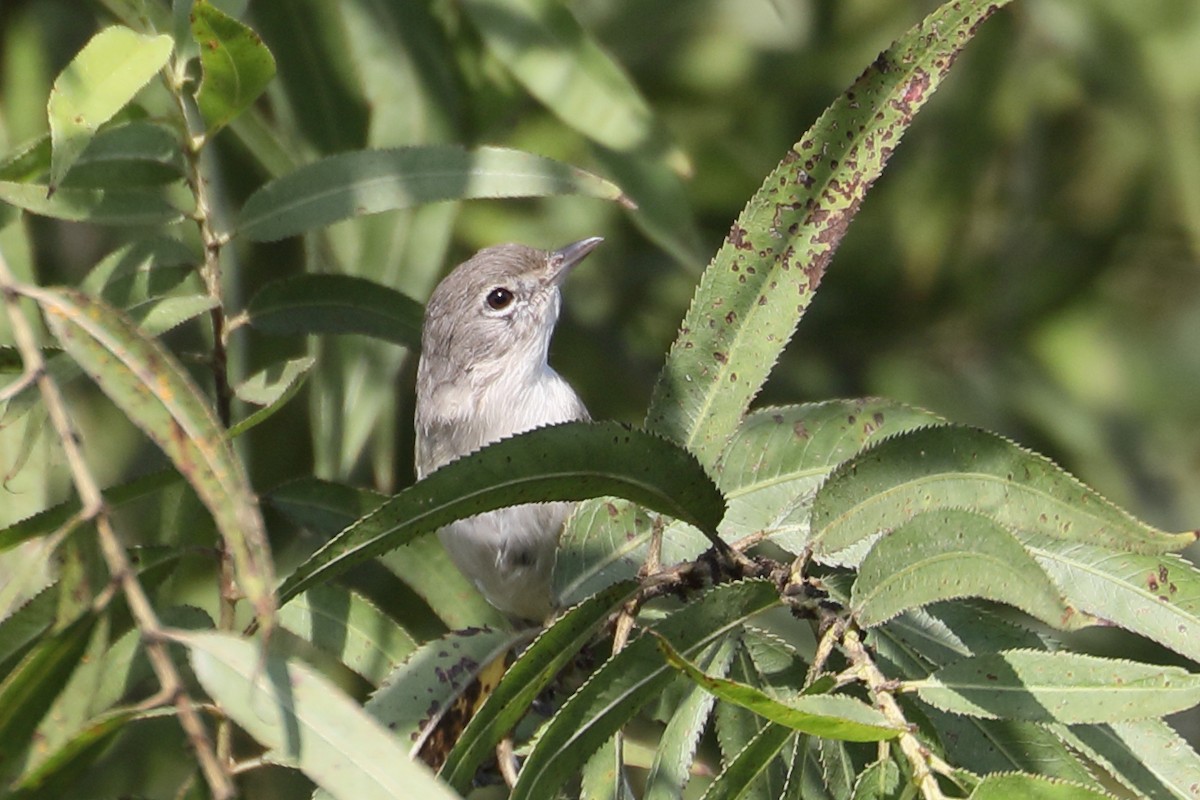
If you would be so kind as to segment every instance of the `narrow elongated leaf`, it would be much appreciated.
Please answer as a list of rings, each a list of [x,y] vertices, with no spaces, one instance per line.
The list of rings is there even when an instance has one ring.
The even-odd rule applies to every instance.
[[[118,187],[125,188],[162,186],[182,179],[185,173],[185,164],[177,135],[163,125],[138,120],[108,127],[98,133],[73,165],[69,174],[63,179],[62,186],[102,189]]]
[[[89,613],[81,616],[65,628],[42,638],[0,685],[0,786],[5,786],[22,766],[21,755],[31,744],[34,731],[78,665],[88,645],[98,617]]]
[[[898,796],[901,790],[901,778],[899,769],[893,760],[875,761],[865,769],[858,777],[855,783],[851,800],[890,800]]]
[[[171,637],[188,648],[193,669],[204,688],[238,724],[262,744],[272,749],[272,756],[299,768],[313,781],[336,797],[366,800],[393,800],[398,797],[417,797],[446,800],[457,797],[433,777],[424,766],[410,761],[402,744],[336,686],[301,662],[269,654],[264,667],[260,646],[230,634],[174,632]]]
[[[249,197],[238,218],[237,231],[255,241],[271,241],[313,230],[348,218],[447,200],[580,194],[613,200],[622,198],[619,188],[600,177],[550,159],[515,150],[485,147],[470,151],[444,144],[383,150],[349,152],[330,156],[270,182]]]
[[[1015,774],[986,776],[971,793],[968,800],[1009,800],[1020,797],[1024,800],[1111,800],[1113,795],[1073,783],[1031,775]]]
[[[699,685],[693,685],[677,705],[660,738],[647,777],[643,800],[673,800],[679,797],[690,776],[690,771],[700,740],[711,715],[716,696]],[[705,674],[721,678],[726,677],[739,644],[738,638],[731,636],[718,643],[711,653],[696,662]]]
[[[48,197],[46,185],[0,181],[0,203],[7,203],[37,215],[72,221],[83,221],[107,225],[158,225],[174,223],[182,219],[182,213],[167,201],[157,189],[105,189],[61,188]]]
[[[363,334],[405,346],[419,352],[424,309],[421,304],[396,290],[365,278],[336,274],[308,274],[266,285],[252,300],[247,309],[249,323],[258,330],[278,335],[313,334]]]
[[[860,624],[870,627],[880,624],[904,611],[941,600],[964,597],[980,597],[1010,604],[1059,629],[1074,627],[1080,616],[1064,600],[1061,592],[1013,535],[989,518],[971,510],[949,509],[918,514],[879,540],[864,559],[853,588],[851,606]]]
[[[380,557],[379,563],[398,577],[424,599],[450,629],[478,626],[504,627],[506,620],[457,569],[436,537],[418,538]],[[328,538],[382,505],[388,498],[384,494],[311,478],[301,478],[272,490],[266,497],[269,502],[298,523]]]
[[[400,625],[359,594],[337,586],[327,585],[310,589],[281,608],[279,613],[280,625],[321,650],[332,654],[343,664],[377,686],[393,669],[416,649],[417,643]]]
[[[446,466],[396,496],[334,538],[300,566],[278,589],[281,603],[307,587],[457,519],[498,508],[532,502],[581,499],[604,495],[624,496],[662,512],[693,522],[713,535],[724,510],[724,500],[707,475],[687,453],[661,438],[614,423],[576,423],[545,427],[498,442]]]
[[[906,685],[917,690],[922,700],[948,712],[982,717],[1026,720],[1036,722],[1097,723],[1144,719],[1173,713],[1200,704],[1200,677],[1182,669],[1064,652],[1012,650],[969,658],[938,670],[924,680],[911,681]]]
[[[226,14],[206,0],[196,0],[193,5],[191,19],[191,33],[199,47],[202,77],[196,99],[210,136],[236,117],[258,97],[276,73],[274,58],[257,33],[236,19]]]
[[[761,409],[748,414],[722,454],[716,470],[718,484],[729,500],[729,509],[720,531],[729,540],[762,531],[791,552],[799,553],[808,542],[811,528],[811,507],[818,488],[834,467],[859,453],[863,449],[890,436],[940,421],[933,413],[885,400],[865,399],[836,401]]]
[[[1200,570],[1182,558],[1171,555],[1144,555],[1114,551],[1088,544],[1029,536],[1023,538],[1024,545],[1065,594],[1071,603],[1083,611],[1153,640],[1195,661],[1200,661]]]
[[[173,42],[169,35],[147,36],[121,26],[112,26],[98,32],[59,74],[51,90],[48,111],[53,149],[50,187],[57,186],[91,140],[99,126],[110,119],[128,103],[168,60]]]
[[[127,310],[140,306],[155,298],[196,293],[204,288],[197,274],[199,255],[179,240],[165,236],[154,236],[136,241],[109,253],[86,275],[79,288],[90,294],[99,295],[112,305]]]
[[[984,20],[1005,2],[969,0],[941,7],[895,42],[818,120],[785,157],[746,206],[705,273],[655,388],[647,418],[647,428],[668,436],[694,451],[706,467],[714,464],[793,333],[858,207],[916,114],[941,83],[958,54]]]
[[[301,357],[270,366],[252,376],[234,389],[239,400],[263,406],[230,427],[229,438],[237,437],[275,414],[298,392],[316,362],[313,357]]]
[[[527,647],[505,673],[495,689],[468,723],[449,754],[439,775],[458,791],[467,793],[478,766],[490,755],[506,733],[513,728],[540,693],[596,634],[597,630],[621,604],[628,600],[636,586],[630,583],[615,585],[563,613]]]
[[[0,553],[5,551],[23,542],[52,533],[66,523],[79,509],[79,501],[72,499],[51,507],[0,530]],[[165,469],[142,476],[103,491],[102,495],[109,506],[114,508],[141,498],[175,484],[181,477],[172,469]]]
[[[713,717],[713,731],[718,744],[722,765],[732,764],[745,749],[767,728],[775,724],[744,707],[733,703],[721,702],[716,705]],[[741,796],[747,800],[775,800],[783,796],[788,777],[788,754],[782,753],[773,759],[764,753],[765,763],[755,766],[755,775],[744,786]],[[762,677],[747,647],[738,647],[727,676],[744,684],[761,685]],[[798,736],[792,731],[791,750],[795,749],[806,737]],[[738,632],[738,637],[744,641],[751,634],[746,624]],[[694,688],[702,688],[689,681]]]
[[[264,625],[269,625],[274,616],[273,572],[263,520],[245,474],[209,404],[181,366],[163,346],[142,334],[131,322],[101,302],[70,288],[55,290],[27,288],[23,291],[39,303],[50,327],[69,355],[80,364],[113,402],[164,451],[210,511],[233,558],[237,580]]]
[[[827,738],[858,742],[887,740],[900,735],[903,731],[890,724],[879,711],[852,697],[840,695],[799,695],[784,701],[773,697],[751,685],[708,675],[680,655],[665,640],[659,639],[659,646],[668,662],[694,682],[719,698],[746,708],[771,721],[799,731]]]
[[[1123,550],[1154,552],[1182,548],[1195,541],[1195,532],[1174,534],[1162,532],[1133,518],[1045,458],[1024,449],[996,434],[976,429],[949,425],[916,430],[896,436],[838,467],[819,491],[813,505],[814,553],[841,561],[836,555],[877,532],[891,530],[922,511],[943,508],[965,508],[985,514],[1020,535],[1029,533]]]
[[[482,628],[470,628],[451,632],[439,639],[425,643],[389,675],[365,705],[365,710],[387,727],[402,745],[408,749],[410,757],[415,757],[438,726],[440,732],[454,741],[477,702],[482,699],[481,686],[475,682],[482,672],[503,658],[519,637],[511,631]],[[441,753],[446,743],[440,739],[430,745]]]
[[[1082,751],[1102,764],[1138,796],[1152,800],[1183,797],[1191,799],[1200,795],[1200,754],[1165,721],[1157,719],[1142,720],[1114,723],[1104,726],[1073,726],[1070,731],[1075,737],[1069,741],[1082,743]]]
[[[466,0],[461,4],[489,49],[525,87],[566,124],[600,144],[622,152],[640,152],[666,159],[682,172],[690,171],[685,155],[670,143],[667,135],[621,66],[603,51],[593,38],[580,26],[566,6],[546,0]]]
[[[725,767],[702,796],[702,800],[736,800],[773,761],[790,737],[795,736],[795,730],[786,725],[775,723],[767,723]]]
[[[651,702],[669,683],[676,672],[664,663],[654,637],[643,634],[599,668],[579,691],[568,700],[546,726],[524,765],[512,794],[512,800],[528,800],[552,796],[583,764],[599,748],[646,703]],[[752,581],[718,586],[655,626],[654,630],[669,641],[679,652],[689,656],[720,640],[740,624],[758,613],[780,603],[775,587],[765,581]]]

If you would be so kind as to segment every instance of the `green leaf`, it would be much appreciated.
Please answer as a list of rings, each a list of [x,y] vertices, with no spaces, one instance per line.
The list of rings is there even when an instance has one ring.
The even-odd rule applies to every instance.
[[[53,149],[50,186],[56,188],[100,127],[125,106],[167,62],[174,43],[169,35],[145,36],[124,27],[112,26],[98,32],[59,74],[51,90],[48,111]]]
[[[1184,559],[1173,555],[1146,555],[1118,552],[1088,544],[1028,536],[1023,539],[1025,547],[1062,590],[1070,602],[1082,611],[1157,642],[1195,661],[1200,661],[1200,571]]]
[[[78,287],[86,293],[100,296],[110,304],[128,311],[159,297],[193,294],[204,289],[197,273],[199,256],[181,241],[167,236],[153,236],[130,243],[111,252],[89,271]]]
[[[1162,716],[1200,704],[1200,677],[1183,669],[1063,652],[1011,650],[968,658],[934,672],[927,679],[906,682],[905,687],[916,690],[923,701],[948,712],[988,718],[1016,719],[1035,722],[1092,723],[1115,722]]]
[[[25,653],[42,638],[55,622],[58,603],[58,584],[52,584],[39,592],[2,620],[0,620],[0,677],[7,674],[9,664]]]
[[[460,792],[468,792],[479,765],[490,756],[501,739],[513,728],[536,698],[594,637],[598,629],[622,603],[628,600],[636,586],[630,583],[615,585],[561,614],[522,652],[463,730],[441,769],[440,777]]]
[[[683,444],[707,467],[714,464],[793,333],[859,205],[916,114],[941,83],[958,54],[984,20],[1005,2],[967,0],[941,7],[895,42],[850,88],[834,102],[772,172],[732,226],[730,233],[704,274],[653,392],[646,427]]]
[[[316,362],[313,357],[301,357],[270,366],[259,371],[235,388],[235,395],[242,401],[263,406],[230,427],[228,435],[231,439],[239,436],[274,415],[299,391]]]
[[[642,635],[602,665],[547,723],[523,767],[511,796],[512,800],[551,797],[616,731],[645,705],[655,699],[671,681],[675,673],[663,661],[654,636]],[[761,580],[726,584],[714,588],[654,627],[678,651],[690,656],[721,640],[750,617],[780,603],[775,586]]]
[[[79,509],[79,501],[72,499],[51,507],[0,530],[0,553],[26,541],[53,533],[67,522]],[[144,475],[121,484],[103,490],[102,495],[109,508],[116,508],[173,485],[181,478],[173,469],[165,469]]]
[[[248,107],[262,92],[275,74],[274,58],[257,33],[236,19],[227,15],[207,0],[195,0],[191,18],[191,33],[199,47],[202,77],[196,99],[210,137]]]
[[[872,548],[861,565],[852,593],[851,606],[859,623],[867,628],[883,623],[906,610],[942,600],[965,597],[979,597],[1012,605],[1059,629],[1075,627],[1080,615],[1064,601],[1062,593],[1016,538],[1003,527],[980,513],[956,509],[921,512],[880,539]]]
[[[1129,788],[1135,796],[1149,800],[1170,800],[1174,798],[1194,796],[1200,786],[1200,754],[1165,721],[1156,718],[1101,726],[1072,726],[1068,741],[1088,757],[1101,765]]]
[[[279,624],[315,647],[336,657],[339,661],[374,685],[378,685],[400,663],[416,649],[418,643],[399,624],[358,593],[336,586],[327,585],[311,588],[280,608]]]
[[[742,796],[747,787],[772,763],[790,737],[795,736],[795,732],[790,726],[774,723],[769,723],[759,730],[750,740],[747,745],[732,758],[702,796],[702,800],[734,800]]]
[[[392,498],[387,503],[342,532],[297,568],[278,589],[281,604],[299,591],[457,519],[498,508],[532,502],[581,499],[603,495],[624,496],[661,512],[683,518],[712,533],[724,512],[724,499],[701,468],[686,452],[657,437],[611,422],[574,422],[537,429],[487,446],[480,451],[448,464]]]
[[[694,682],[720,699],[743,707],[771,721],[799,731],[827,738],[859,742],[880,741],[894,738],[904,731],[890,724],[880,712],[853,697],[842,695],[798,695],[785,701],[774,698],[756,687],[736,681],[707,675],[682,656],[664,640],[659,638],[659,646],[668,662]]]
[[[86,650],[98,617],[89,613],[81,616],[64,628],[40,639],[0,685],[0,787],[4,786],[23,765],[22,755],[32,743],[32,735],[78,665]]]
[[[175,133],[162,125],[144,121],[136,120],[120,125],[114,125],[98,133],[75,163],[70,173],[62,182],[62,186],[100,189],[162,186],[180,180],[185,175],[185,165],[179,141]]]
[[[328,334],[363,334],[404,346],[419,353],[424,309],[421,304],[396,290],[365,278],[336,274],[306,274],[266,285],[252,300],[247,309],[249,323],[258,330],[279,335]]]
[[[717,483],[728,499],[729,509],[719,531],[730,541],[762,531],[790,552],[800,553],[810,539],[812,502],[818,488],[834,467],[889,436],[940,421],[939,417],[927,411],[880,399],[861,399],[765,408],[750,413],[731,439],[716,468]]]
[[[379,563],[394,574],[424,599],[450,629],[480,626],[505,627],[506,620],[457,569],[436,537],[423,537],[415,540],[379,557]],[[312,478],[301,478],[283,485],[268,493],[266,499],[272,505],[301,525],[307,527],[328,538],[379,507],[389,498],[385,494]]]
[[[1024,800],[1111,800],[1114,796],[1107,793],[1073,783],[1026,774],[987,775],[969,796],[969,800],[1009,800],[1020,797]]]
[[[611,200],[622,198],[619,188],[598,176],[553,160],[516,150],[488,147],[469,150],[447,145],[431,145],[382,150],[348,152],[324,158],[265,184],[246,201],[237,223],[238,232],[255,241],[272,241],[310,231],[349,218],[447,200],[580,194]]]
[[[568,125],[601,145],[623,152],[639,152],[667,160],[679,173],[691,172],[684,153],[670,143],[666,133],[622,67],[603,50],[572,15],[566,6],[547,0],[464,0],[462,6],[490,50],[513,74],[522,85]]]
[[[890,800],[899,796],[902,787],[899,769],[894,761],[888,759],[873,762],[859,775],[855,783],[851,800]]]
[[[697,685],[692,685],[675,707],[672,715],[658,740],[654,758],[646,777],[643,800],[671,800],[678,798],[691,775],[690,771],[701,738],[712,712],[716,696]],[[737,637],[731,636],[717,643],[697,665],[707,674],[722,678],[726,677],[739,644]]]
[[[1159,531],[1137,520],[1047,460],[995,434],[977,429],[947,425],[912,431],[894,437],[838,467],[820,489],[813,506],[814,554],[842,563],[854,562],[855,555],[837,555],[879,531],[890,531],[922,511],[947,508],[964,508],[982,513],[1021,536],[1032,534],[1126,550],[1153,552],[1181,548],[1196,540],[1193,532],[1174,534]]]
[[[365,710],[382,723],[409,751],[409,756],[415,758],[439,725],[449,725],[456,734],[462,728],[456,701],[463,697],[470,713],[475,703],[486,691],[476,679],[503,659],[521,636],[510,631],[481,628],[470,628],[452,632],[422,645],[403,663],[389,674],[365,705]],[[434,741],[431,746],[437,747],[442,742]]]
[[[39,303],[50,328],[69,355],[87,371],[104,393],[164,451],[210,511],[233,558],[238,585],[246,595],[263,625],[269,625],[274,615],[274,575],[263,521],[243,468],[206,399],[183,368],[161,344],[138,331],[131,322],[101,302],[72,289],[54,290],[27,288],[22,291]]]
[[[0,181],[0,203],[7,203],[37,215],[72,221],[83,221],[105,225],[161,225],[173,223],[182,219],[182,213],[168,202],[157,189],[105,189],[59,188],[49,197],[46,185]]]
[[[338,687],[301,662],[269,653],[264,665],[260,645],[225,633],[172,633],[171,638],[189,648],[192,667],[202,686],[233,720],[260,743],[272,750],[272,757],[299,768],[304,774],[336,797],[352,797],[361,800],[393,800],[398,797],[419,797],[446,800],[458,797],[435,779],[423,765],[411,762],[402,744]]]

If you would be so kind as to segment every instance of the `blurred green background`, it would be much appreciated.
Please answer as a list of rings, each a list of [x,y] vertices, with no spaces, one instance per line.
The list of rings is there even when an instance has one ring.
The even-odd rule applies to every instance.
[[[791,347],[759,400],[769,404],[877,394],[930,408],[950,419],[993,429],[1051,457],[1141,518],[1170,530],[1200,527],[1200,3],[1190,0],[1019,0],[988,22],[911,130],[855,221]],[[938,4],[893,0],[580,0],[567,4],[583,26],[624,66],[686,159],[631,158],[593,145],[540,104],[492,56],[458,3],[447,0],[298,0],[216,3],[255,26],[278,59],[279,74],[260,107],[260,121],[278,140],[257,144],[244,127],[221,134],[209,165],[227,212],[270,174],[338,150],[440,141],[508,145],[550,155],[611,177],[643,201],[640,212],[581,198],[447,204],[340,224],[324,236],[226,252],[231,303],[238,308],[265,282],[304,270],[348,271],[377,279],[424,299],[439,274],[481,246],[511,240],[552,247],[595,233],[608,240],[569,281],[551,362],[579,388],[595,416],[638,422],[699,273],[763,178],[826,106],[897,36]],[[358,340],[290,341],[236,333],[233,369],[240,377],[307,346],[320,358],[320,371],[290,408],[253,432],[242,447],[259,490],[313,472],[392,490],[411,481],[411,358],[394,347]],[[0,4],[0,152],[47,131],[45,100],[54,77],[95,31],[134,0],[3,0]],[[43,283],[75,281],[132,232],[5,216],[0,246],[18,271]],[[66,470],[48,442],[26,447],[31,417],[0,430],[0,525],[64,497]],[[86,387],[74,387],[86,446],[101,478],[111,483],[160,463],[154,450]],[[203,349],[202,333],[188,329],[170,335],[178,350]],[[152,114],[166,102],[151,88],[141,100]]]

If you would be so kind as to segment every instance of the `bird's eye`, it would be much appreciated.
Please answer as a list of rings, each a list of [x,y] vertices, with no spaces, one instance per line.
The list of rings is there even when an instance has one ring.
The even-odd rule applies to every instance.
[[[496,287],[489,292],[486,298],[486,302],[491,309],[496,310],[501,310],[506,308],[512,303],[514,296],[512,291],[503,287]]]

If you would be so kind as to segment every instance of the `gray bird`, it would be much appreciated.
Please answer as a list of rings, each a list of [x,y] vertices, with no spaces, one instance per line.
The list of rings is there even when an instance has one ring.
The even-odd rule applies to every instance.
[[[571,386],[547,364],[548,348],[561,306],[560,285],[570,270],[603,241],[592,236],[551,252],[513,243],[483,249],[443,278],[426,304],[415,410],[417,477],[422,478],[445,464],[497,440],[544,425],[590,418],[585,406]],[[565,520],[574,504],[559,502],[519,506],[486,513],[445,526],[438,534],[457,567],[476,585],[491,604],[512,617],[542,622],[554,608],[550,582],[555,548]]]

